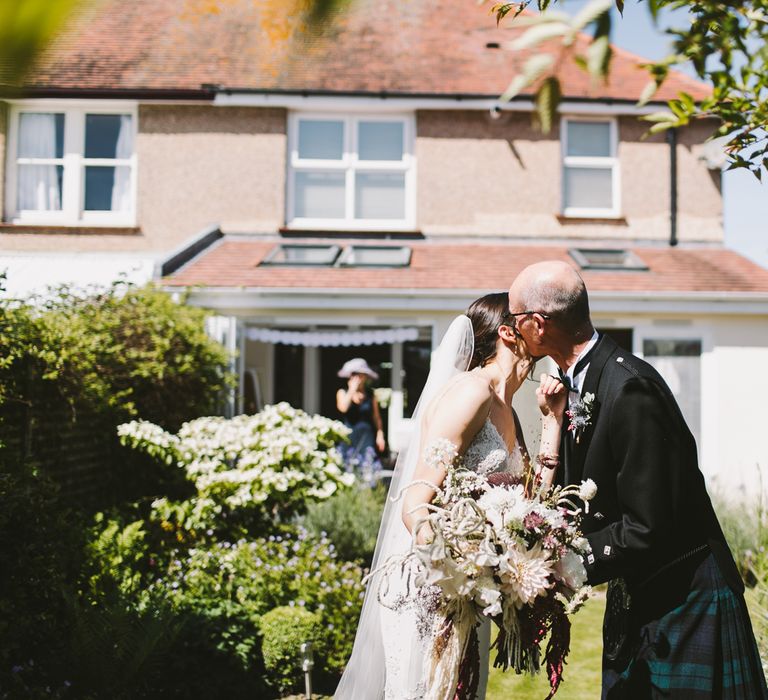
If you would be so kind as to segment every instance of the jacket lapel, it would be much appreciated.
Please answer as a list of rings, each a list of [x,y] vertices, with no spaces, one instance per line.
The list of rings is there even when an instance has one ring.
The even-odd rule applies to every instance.
[[[604,334],[599,340],[591,358],[581,393],[582,398],[589,392],[597,398],[597,391],[603,371],[617,348],[616,342]],[[599,403],[595,397],[589,423],[580,436],[578,441],[572,445],[569,473],[571,483],[579,483],[582,478],[586,455],[600,408]]]

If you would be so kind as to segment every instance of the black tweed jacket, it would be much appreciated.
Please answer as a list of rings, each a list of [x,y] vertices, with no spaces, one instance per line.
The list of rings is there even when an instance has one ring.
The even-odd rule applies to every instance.
[[[582,523],[592,548],[592,554],[585,559],[589,582],[594,585],[620,576],[631,587],[675,568],[669,564],[697,547],[708,544],[729,587],[738,592],[743,591],[743,585],[709,498],[698,462],[695,441],[669,388],[655,369],[642,360],[623,350],[609,337],[602,335],[592,354],[581,394],[592,393],[595,398],[590,422],[576,443],[572,436],[564,436],[564,440],[572,440],[561,475],[565,483],[577,483],[590,477],[599,488]]]

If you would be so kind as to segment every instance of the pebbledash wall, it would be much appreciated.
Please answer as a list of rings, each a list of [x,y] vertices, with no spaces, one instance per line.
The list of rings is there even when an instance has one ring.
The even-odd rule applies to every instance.
[[[648,126],[634,117],[618,117],[618,157],[620,165],[621,217],[616,220],[570,220],[558,216],[561,208],[561,146],[557,129],[547,136],[533,129],[529,114],[506,112],[497,120],[491,120],[485,111],[434,112],[424,110],[417,113],[418,223],[425,234],[497,235],[545,238],[609,238],[615,240],[665,240],[669,238],[670,148],[662,135],[644,139]],[[720,172],[711,173],[700,158],[701,146],[711,131],[705,124],[697,124],[680,134],[677,148],[678,166],[678,232],[681,240],[722,241]]]
[[[647,128],[634,117],[618,117],[618,155],[620,171],[621,215],[618,219],[568,219],[560,216],[562,167],[559,134],[543,135],[532,128],[529,114],[509,112],[492,121],[486,111],[416,111],[417,229],[428,236],[492,236],[556,239],[666,240],[669,236],[669,147],[662,137],[643,138]],[[118,232],[66,229],[19,232],[8,226],[0,229],[0,251],[169,252],[211,223],[228,232],[275,233],[284,224],[288,111],[281,108],[229,107],[202,105],[141,104],[138,113],[137,160],[138,166],[137,229]],[[707,124],[695,124],[680,133],[678,147],[678,236],[680,241],[720,242],[722,238],[720,171],[711,172],[701,158],[701,145],[709,134]],[[0,102],[0,156],[5,161],[6,110]]]

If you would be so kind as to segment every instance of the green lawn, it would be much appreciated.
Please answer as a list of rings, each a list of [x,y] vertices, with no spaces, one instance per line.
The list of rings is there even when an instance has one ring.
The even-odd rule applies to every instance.
[[[602,622],[606,594],[598,592],[573,619],[571,648],[564,674],[564,679],[556,696],[556,700],[586,700],[599,697],[601,684]],[[543,671],[535,677],[519,676],[509,671],[505,673],[492,668],[490,674],[487,696],[487,700],[544,700],[549,692],[548,679]]]

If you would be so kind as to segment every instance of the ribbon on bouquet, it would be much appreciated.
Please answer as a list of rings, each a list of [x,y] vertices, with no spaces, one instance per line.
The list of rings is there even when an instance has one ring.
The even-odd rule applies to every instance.
[[[453,700],[457,694],[457,690],[461,683],[461,697],[471,698],[475,696],[479,680],[479,648],[476,629],[478,622],[477,615],[472,605],[463,600],[454,600],[449,604],[447,614],[436,618],[432,638],[432,649],[429,657],[431,663],[428,688],[423,700]]]

